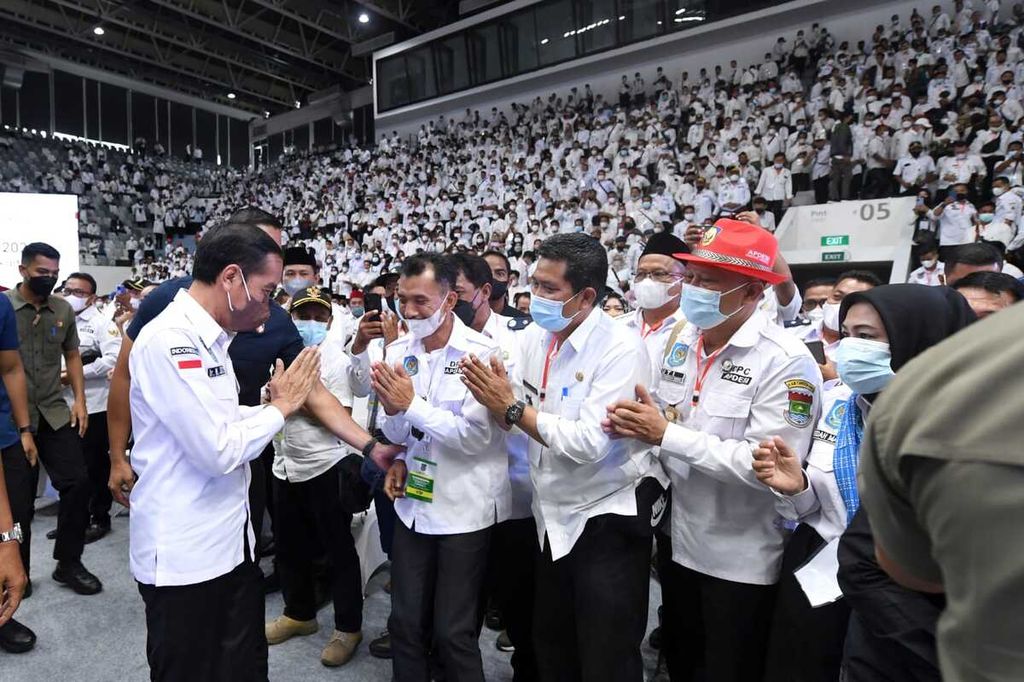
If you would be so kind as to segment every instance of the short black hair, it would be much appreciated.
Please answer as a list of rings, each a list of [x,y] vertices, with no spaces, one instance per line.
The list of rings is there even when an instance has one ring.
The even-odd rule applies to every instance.
[[[978,288],[994,294],[1000,294],[1007,291],[1017,301],[1024,300],[1024,285],[1011,275],[1001,272],[975,271],[961,278],[951,285],[953,289],[972,288]]]
[[[921,239],[921,241],[915,246],[914,250],[915,254],[919,255],[931,252],[936,252],[939,247],[938,243],[935,238],[929,235]]]
[[[253,206],[248,206],[234,212],[227,220],[228,223],[240,223],[258,226],[268,226],[279,230],[283,230],[283,226],[280,220],[272,214],[257,207]]]
[[[809,280],[804,284],[803,291],[805,292],[812,287],[825,286],[833,287],[837,282],[836,278],[827,277],[817,277]]]
[[[504,261],[506,267],[506,271],[510,273],[512,268],[511,263],[506,254],[502,252],[497,250],[492,249],[486,251],[481,254],[481,257],[485,258],[488,256],[494,256],[500,258]]]
[[[532,299],[531,292],[527,291],[521,291],[514,296],[513,299],[514,304],[518,304],[521,298],[525,296]]]
[[[855,270],[847,270],[838,276],[835,281],[836,284],[841,281],[847,279],[852,279],[867,284],[869,284],[873,287],[881,286],[883,282],[875,273],[865,270]]]
[[[250,223],[226,223],[215,227],[200,239],[196,251],[192,275],[195,280],[211,285],[226,266],[234,264],[240,267],[244,276],[260,271],[268,255],[275,254],[281,257],[281,250],[277,243],[261,229]]]
[[[28,266],[37,257],[41,257],[56,260],[60,260],[60,253],[52,246],[42,242],[34,242],[28,244],[23,248],[21,256],[21,265]]]
[[[1001,270],[1003,263],[1003,257],[997,248],[990,243],[981,242],[957,245],[948,251],[944,260],[945,268],[947,272],[960,264],[979,266],[994,264]]]
[[[80,272],[74,272],[67,277],[65,281],[72,279],[72,278],[87,281],[91,287],[91,293],[95,295],[97,292],[97,283],[94,277],[88,273]]]
[[[457,272],[462,274],[476,289],[480,289],[485,285],[493,282],[490,266],[487,263],[482,256],[466,253],[460,253],[447,256],[452,262]]]
[[[606,251],[599,241],[587,235],[575,233],[555,234],[543,242],[537,249],[537,258],[545,258],[550,260],[564,262],[566,266],[565,276],[575,294],[586,288],[593,288],[599,297],[604,291],[608,274],[608,257]]]
[[[441,254],[429,253],[423,253],[410,257],[403,261],[401,272],[401,277],[410,277],[422,275],[430,268],[433,272],[433,276],[436,282],[449,291],[455,289],[458,272],[454,262],[448,257]]]

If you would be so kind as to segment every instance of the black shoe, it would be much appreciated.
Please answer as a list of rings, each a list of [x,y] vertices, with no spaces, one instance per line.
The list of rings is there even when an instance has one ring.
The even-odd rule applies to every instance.
[[[278,573],[276,570],[267,576],[264,576],[263,580],[264,594],[270,594],[279,591],[281,588],[280,578]]]
[[[34,646],[36,642],[36,636],[34,632],[27,627],[13,619],[0,628],[0,648],[10,653],[22,653],[30,651]]]
[[[369,647],[369,651],[372,656],[383,659],[392,659],[391,641],[389,632],[386,629],[380,636],[370,642]]]
[[[649,644],[651,648],[656,650],[660,650],[661,646],[661,627],[659,626],[652,630],[649,637]]]
[[[32,595],[33,589],[33,585],[31,580],[28,580],[24,591],[22,597],[23,600],[28,599]]]
[[[111,528],[109,524],[104,525],[102,524],[92,523],[87,528],[85,532],[85,544],[90,544],[102,538],[111,532]]]
[[[55,539],[57,535],[57,529],[55,528],[46,533],[46,538],[49,540],[55,540]]]
[[[496,647],[498,650],[506,653],[515,651],[515,647],[512,642],[507,632],[508,631],[502,631],[498,636],[496,640]]]
[[[272,539],[261,545],[258,553],[260,557],[265,557],[272,556],[276,554],[276,542]]]
[[[70,587],[77,593],[83,595],[92,595],[98,593],[102,590],[102,583],[82,565],[81,561],[59,561],[52,576],[54,580]]]
[[[485,618],[485,623],[488,629],[501,632],[504,628],[503,619],[500,609],[490,607],[487,610]]]

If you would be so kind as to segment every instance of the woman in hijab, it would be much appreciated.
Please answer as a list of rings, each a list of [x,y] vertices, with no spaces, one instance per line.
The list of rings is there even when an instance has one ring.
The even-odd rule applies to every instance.
[[[793,453],[779,437],[755,450],[753,468],[759,480],[780,494],[779,513],[788,518],[812,524],[827,545],[823,551],[838,552],[839,569],[838,582],[845,600],[813,610],[806,599],[786,605],[804,613],[788,613],[782,636],[816,643],[817,657],[788,656],[790,663],[769,668],[769,679],[806,680],[838,680],[839,655],[827,655],[841,650],[846,681],[902,682],[940,680],[935,649],[935,628],[943,598],[910,591],[895,584],[877,565],[868,519],[860,508],[856,474],[862,435],[874,401],[899,369],[917,355],[950,336],[976,319],[963,296],[949,288],[904,284],[883,286],[846,296],[839,311],[843,336],[836,356],[839,378],[850,396],[825,405],[805,472],[801,465],[802,453]],[[846,609],[853,609],[848,628],[822,626],[822,613],[841,616]],[[781,580],[795,583],[790,566]],[[835,445],[828,457],[828,441]]]

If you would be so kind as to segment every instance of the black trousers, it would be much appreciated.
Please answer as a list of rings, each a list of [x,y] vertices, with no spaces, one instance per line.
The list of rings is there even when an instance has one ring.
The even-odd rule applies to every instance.
[[[771,200],[767,202],[767,209],[774,215],[776,227],[781,224],[782,217],[784,214],[784,200]]]
[[[784,553],[778,594],[773,614],[764,681],[769,682],[834,682],[838,680],[843,657],[843,647],[850,616],[849,606],[843,599],[815,608],[811,606],[793,574],[825,544],[816,531],[806,524],[800,524],[789,540]]]
[[[812,184],[814,193],[815,201],[817,204],[826,203],[829,199],[830,176],[826,176],[824,177],[813,180]]]
[[[44,419],[40,418],[38,432],[35,437],[40,460],[46,468],[51,481],[59,496],[57,535],[52,558],[61,561],[80,560],[84,546],[84,536],[89,516],[90,483],[77,431],[66,425],[54,431]],[[21,524],[24,536],[20,549],[25,570],[29,574],[31,523],[34,516],[34,500],[39,477],[39,467],[29,466],[19,442],[3,451],[3,462],[8,493],[12,498],[13,521]]]
[[[257,459],[251,460],[249,464],[251,477],[248,495],[251,514],[250,518],[254,531],[256,542],[255,555],[257,565],[261,557],[260,551],[264,520],[264,512],[269,511],[272,516],[275,510],[273,499],[272,473],[266,463],[267,459],[272,463],[274,455],[273,443],[269,443]],[[273,534],[273,519],[272,517],[271,531]]]
[[[395,682],[429,682],[431,678],[431,651],[435,650],[448,682],[483,682],[484,678],[478,640],[477,619],[493,527],[469,533],[446,535],[428,535],[411,530],[400,521],[395,525],[392,560],[392,609],[388,625],[391,638]]]
[[[351,530],[351,516],[342,509],[338,464],[327,471],[307,481],[295,483],[274,478],[277,513],[277,569],[280,576],[285,605],[284,614],[296,620],[304,621],[316,619],[317,607],[314,589],[314,560],[326,554],[330,573],[336,630],[352,633],[361,631],[363,602],[360,564]]]
[[[108,487],[110,473],[109,442],[106,411],[89,415],[88,431],[81,441],[81,445],[91,486],[90,491],[89,513],[93,523],[110,526],[110,512],[113,500]]]
[[[534,614],[534,643],[540,680],[547,682],[640,682],[643,678],[643,664],[640,650],[648,619],[650,559],[653,533],[651,522],[653,504],[666,493],[655,479],[648,479],[637,488],[637,516],[607,514],[589,518],[582,534],[568,555],[554,561],[547,540],[542,554],[538,554]]]
[[[265,682],[268,678],[267,647],[264,624],[264,598],[261,574],[253,562],[247,559],[229,573],[198,584],[160,587],[139,583],[138,588],[145,604],[147,631],[147,654],[151,680],[162,682],[220,682],[227,680],[242,682]]]
[[[490,555],[491,574],[495,583],[492,592],[496,604],[502,614],[508,635],[516,649],[511,658],[514,682],[532,682],[539,679],[533,642],[533,621],[536,560],[539,552],[535,521],[532,516],[522,519],[513,519],[496,525]]]
[[[762,679],[776,586],[742,584],[709,576],[679,565],[671,560],[671,544],[668,536],[658,533],[659,574],[661,578],[663,607],[662,628],[662,649],[672,682],[750,682]]]

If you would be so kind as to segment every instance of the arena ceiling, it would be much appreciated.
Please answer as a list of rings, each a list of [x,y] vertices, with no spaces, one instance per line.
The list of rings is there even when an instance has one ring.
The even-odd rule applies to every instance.
[[[278,113],[305,101],[308,94],[339,85],[346,91],[365,86],[371,78],[370,54],[353,56],[352,45],[393,32],[397,42],[458,19],[458,2],[425,0],[1,0],[0,5],[0,50],[32,50],[261,114],[265,111]]]

